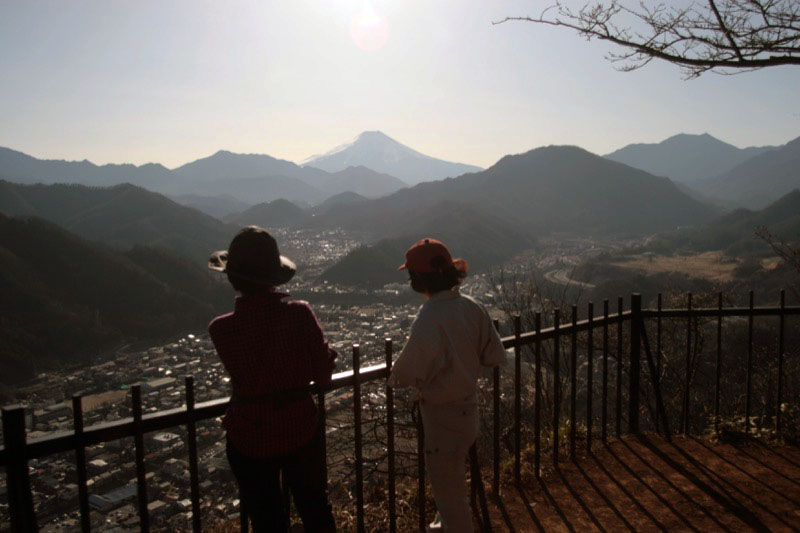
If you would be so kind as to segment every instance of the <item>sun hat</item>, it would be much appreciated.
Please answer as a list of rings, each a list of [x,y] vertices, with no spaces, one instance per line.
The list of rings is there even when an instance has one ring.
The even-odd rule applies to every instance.
[[[412,272],[421,273],[427,273],[438,272],[454,264],[451,254],[445,245],[441,242],[432,238],[426,238],[417,242],[407,250],[405,255],[406,261],[397,270],[407,269]]]
[[[277,243],[273,236],[263,228],[256,226],[249,226],[240,230],[230,243],[228,250],[222,250],[214,252],[209,259],[208,266],[211,270],[222,272],[253,283],[275,286],[288,282],[294,275],[296,271],[296,265],[289,259],[279,254]]]

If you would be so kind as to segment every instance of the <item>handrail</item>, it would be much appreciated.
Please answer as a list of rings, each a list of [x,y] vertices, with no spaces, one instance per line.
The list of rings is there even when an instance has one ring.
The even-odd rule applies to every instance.
[[[732,308],[725,308],[721,311],[717,308],[667,309],[658,310],[654,309],[642,309],[641,314],[643,318],[686,318],[690,316],[695,317],[716,317],[721,316],[726,317],[737,316],[746,317],[751,315],[750,307],[734,307]],[[522,333],[520,339],[522,345],[533,344],[537,338],[541,340],[548,340],[554,338],[557,330],[559,336],[570,335],[574,329],[582,331],[602,326],[606,319],[601,315],[597,315],[591,320],[587,319],[581,320],[574,324],[570,322],[562,324],[557,328],[553,327],[542,329],[538,334],[534,331]],[[778,316],[782,313],[788,316],[793,315],[800,315],[800,306],[788,306],[784,307],[753,307],[752,316]],[[501,338],[504,348],[513,348],[515,344],[515,336],[511,335]],[[607,320],[613,324],[619,319],[619,313],[608,314]],[[625,320],[630,320],[632,311],[623,311],[621,317]]]
[[[97,424],[84,429],[81,439],[82,446],[90,446],[105,442],[135,436],[133,417],[127,417],[116,421]],[[78,443],[74,431],[60,431],[49,435],[27,441],[26,446],[26,458],[33,459],[57,453],[73,451]],[[190,421],[188,409],[185,405],[181,407],[143,414],[141,428],[144,434],[183,425]],[[197,421],[213,418],[224,414],[231,397],[227,397],[196,403],[190,420]],[[347,370],[333,375],[330,383],[321,390],[327,392],[352,386],[354,379],[352,370]],[[359,377],[360,382],[371,381],[388,377],[385,363],[362,368]],[[0,467],[7,464],[5,448],[0,446]],[[311,385],[305,389],[312,393],[320,392],[317,387]]]
[[[538,340],[542,341],[571,334],[573,330],[580,331],[601,327],[607,321],[612,325],[620,318],[619,312],[606,317],[601,315],[573,323],[543,329],[539,332],[526,332],[519,335],[520,345],[532,345]],[[642,318],[657,318],[715,317],[750,316],[750,307],[719,308],[666,309],[641,309]],[[26,446],[28,459],[32,459],[56,453],[72,451],[77,443],[73,431],[66,430],[28,441]],[[117,421],[101,423],[84,429],[82,442],[86,446],[133,436],[134,432],[132,416]],[[144,433],[166,429],[184,424],[188,421],[186,405],[180,407],[143,415],[142,426]],[[193,420],[198,421],[224,415],[230,397],[196,403]],[[751,310],[754,316],[800,315],[800,306],[755,307]],[[354,382],[352,369],[333,374],[330,384],[324,388],[325,392],[352,386]],[[362,368],[359,379],[363,382],[388,377],[385,363]],[[511,335],[501,338],[504,349],[515,348],[516,337]],[[6,466],[5,448],[0,446],[0,466]],[[632,311],[622,311],[622,320],[630,320]],[[315,387],[309,385],[308,392],[318,392]]]

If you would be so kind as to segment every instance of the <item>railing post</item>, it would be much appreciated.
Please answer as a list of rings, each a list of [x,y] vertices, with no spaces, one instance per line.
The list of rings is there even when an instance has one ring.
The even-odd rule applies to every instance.
[[[662,294],[658,292],[657,299],[656,330],[656,372],[660,377],[662,370],[662,352],[661,348],[662,328]],[[660,412],[657,408],[655,415],[655,424],[656,430],[658,430],[659,424]]]
[[[746,376],[746,406],[745,433],[749,435],[751,424],[750,418],[751,414],[752,380],[753,354],[754,299],[754,294],[752,290],[749,293],[748,333],[748,350]]]
[[[541,456],[541,425],[542,383],[541,352],[541,312],[537,311],[534,316],[535,321],[534,325],[536,334],[534,360],[535,370],[534,422],[534,457],[535,475],[538,480],[540,478]]]
[[[607,445],[608,401],[608,352],[609,330],[609,302],[606,298],[603,303],[603,345],[602,368],[602,387],[601,410],[601,439],[603,444]]]
[[[141,385],[135,385],[131,388],[132,394],[132,409],[134,433],[135,453],[135,461],[137,477],[137,485],[138,507],[140,519],[140,530],[144,533],[149,532],[149,516],[145,466],[144,463],[144,449],[142,423]]]
[[[493,495],[498,499],[500,495],[500,365],[493,367],[493,463],[493,470],[492,489]],[[493,321],[495,329],[499,332],[499,321]]]
[[[194,393],[194,383],[193,376],[185,376],[186,407],[188,420],[187,425],[187,441],[189,456],[190,480],[190,491],[192,506],[192,525],[194,533],[198,533],[202,530],[201,523],[200,497],[199,495],[199,472],[196,433],[196,423],[194,419],[195,398]]]
[[[387,434],[387,451],[388,489],[389,525],[389,533],[395,533],[397,529],[396,496],[395,461],[394,418],[394,401],[393,388],[387,385],[386,386]],[[385,358],[387,375],[391,372],[393,351],[392,340],[389,338],[385,338]]]
[[[515,393],[514,414],[514,439],[515,445],[514,468],[514,480],[518,486],[521,482],[521,343],[520,339],[521,333],[521,319],[519,315],[513,317],[513,322],[515,341],[514,347],[515,361],[515,366],[514,389]]]
[[[634,434],[639,434],[640,381],[641,329],[643,320],[642,316],[641,307],[642,300],[640,294],[632,294],[631,299],[630,349],[629,390],[629,433]]]
[[[561,398],[560,381],[560,309],[556,308],[554,311],[554,337],[553,360],[553,434],[552,438],[553,448],[553,463],[557,468],[559,460],[559,439]]]
[[[360,344],[354,344],[352,353],[353,373],[353,409],[354,421],[355,455],[356,493],[356,505],[357,531],[361,533],[365,530],[364,515],[363,472],[363,450],[361,420],[361,402],[360,379]]]
[[[687,296],[687,335],[686,344],[685,367],[685,385],[683,407],[683,434],[688,436],[690,428],[690,394],[691,372],[692,332],[692,294],[690,291]]]
[[[571,325],[572,329],[571,338],[570,367],[570,432],[569,436],[570,440],[569,444],[570,448],[570,458],[574,461],[576,460],[577,408],[577,313],[577,306],[573,305],[571,311]]]
[[[723,297],[722,292],[718,292],[718,299],[717,329],[716,342],[716,354],[715,383],[714,428],[715,433],[719,433],[720,407],[720,395],[721,373],[722,341],[722,315]]]
[[[593,416],[593,375],[594,371],[593,360],[594,346],[593,327],[594,311],[593,302],[589,302],[588,306],[587,347],[588,345],[587,362],[587,400],[586,404],[587,408],[586,423],[587,432],[586,447],[587,452],[591,452],[592,446]]]
[[[29,476],[26,449],[25,418],[24,407],[17,405],[13,405],[2,408],[2,422],[5,450],[7,455],[6,474],[11,531],[34,531],[38,530],[34,509]]]
[[[73,422],[75,441],[76,473],[79,497],[79,506],[81,517],[81,530],[84,532],[89,532],[91,527],[90,516],[90,511],[88,501],[87,475],[85,455],[85,449],[83,439],[84,426],[82,408],[82,398],[79,394],[72,397]]]
[[[779,337],[778,360],[778,373],[777,396],[776,429],[779,436],[782,430],[781,409],[782,405],[783,379],[784,353],[785,349],[784,344],[785,312],[785,290],[782,289],[780,293]]]
[[[616,439],[621,439],[622,416],[623,362],[623,310],[624,306],[623,297],[619,296],[618,301],[617,328],[617,355],[616,378],[616,397],[615,432]]]
[[[424,435],[424,428],[421,411],[418,403],[414,405],[416,406],[417,429],[417,442],[418,464],[418,521],[419,531],[423,532],[426,531],[426,495],[425,491],[426,487],[425,460]]]

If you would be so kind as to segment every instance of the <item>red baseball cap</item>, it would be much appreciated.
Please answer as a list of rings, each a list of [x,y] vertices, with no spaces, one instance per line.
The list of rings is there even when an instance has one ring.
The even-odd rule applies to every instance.
[[[397,270],[407,269],[413,272],[424,273],[430,273],[440,271],[445,267],[453,265],[453,260],[449,251],[443,243],[433,238],[426,238],[419,241],[409,248],[405,254],[406,260]]]

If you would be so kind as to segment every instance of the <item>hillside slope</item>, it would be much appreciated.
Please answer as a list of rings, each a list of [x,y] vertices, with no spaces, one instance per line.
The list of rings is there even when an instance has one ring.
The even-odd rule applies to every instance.
[[[0,271],[0,284],[3,294],[0,333],[0,380],[7,382],[32,376],[33,370],[83,362],[127,339],[145,340],[161,339],[204,329],[210,319],[230,304],[232,292],[221,280],[213,278],[201,265],[158,249],[136,247],[124,253],[83,239],[39,218],[0,216],[0,253],[4,266]]]
[[[794,189],[800,188],[800,136],[785,145],[773,151],[751,158],[723,175],[692,183],[691,186],[702,193],[738,204],[753,209],[760,209],[780,198]]]

